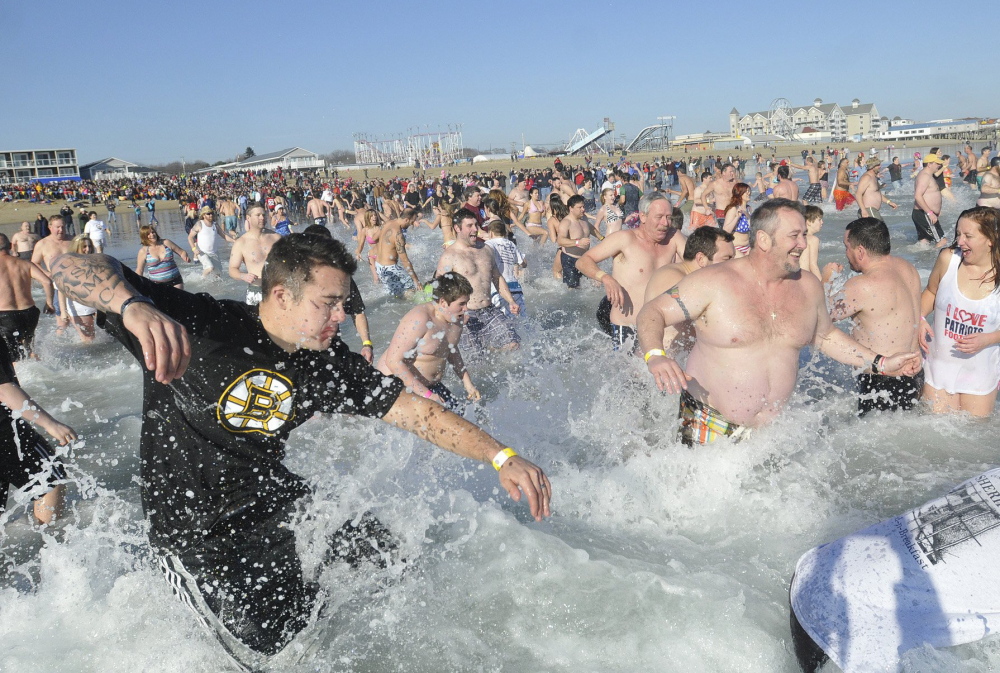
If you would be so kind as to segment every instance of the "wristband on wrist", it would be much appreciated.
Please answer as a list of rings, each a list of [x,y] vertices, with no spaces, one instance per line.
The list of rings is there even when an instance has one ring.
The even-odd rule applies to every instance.
[[[365,347],[373,347],[373,345],[371,341],[369,340],[365,340],[362,342],[362,346]]]
[[[872,374],[882,374],[885,356],[877,353],[872,362],[871,369]]]
[[[422,396],[428,399],[429,399],[433,396],[433,392],[429,389],[428,388]]]
[[[493,459],[492,463],[496,470],[499,471],[509,458],[518,455],[513,449],[508,447],[499,452]]]
[[[666,352],[662,349],[652,349],[644,354],[644,361],[648,364],[649,359],[654,356],[661,356],[666,357]]]
[[[134,303],[145,303],[156,306],[155,305],[152,299],[143,295],[134,295],[124,301],[121,305],[119,312],[120,316],[124,317],[125,311],[127,307]]]

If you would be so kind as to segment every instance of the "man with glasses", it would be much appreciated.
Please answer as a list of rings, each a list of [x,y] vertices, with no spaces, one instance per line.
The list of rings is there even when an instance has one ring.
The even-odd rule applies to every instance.
[[[103,311],[102,325],[145,365],[141,440],[142,496],[151,542],[170,585],[244,670],[259,670],[311,622],[317,603],[324,602],[316,578],[330,561],[384,568],[396,562],[394,538],[371,513],[364,513],[338,527],[330,525],[315,551],[324,561],[307,577],[297,552],[294,524],[308,516],[312,488],[282,463],[288,434],[318,412],[379,418],[464,457],[494,464],[502,487],[517,501],[526,496],[535,520],[549,515],[550,482],[541,470],[470,423],[428,399],[405,391],[400,379],[381,374],[335,337],[345,317],[344,305],[356,263],[340,242],[320,236],[293,234],[275,243],[263,271],[260,307],[154,284],[106,256],[63,255],[56,261],[53,280],[69,298]]]

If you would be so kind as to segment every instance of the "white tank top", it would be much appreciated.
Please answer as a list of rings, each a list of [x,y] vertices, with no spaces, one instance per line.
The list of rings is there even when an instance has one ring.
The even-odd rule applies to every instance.
[[[936,296],[934,310],[934,336],[931,342],[930,351],[925,360],[925,380],[928,385],[951,394],[968,394],[985,395],[995,391],[1000,383],[1000,345],[989,346],[973,356],[955,350],[956,338],[965,335],[984,332],[988,333],[1000,330],[1000,292],[993,292],[983,299],[975,300],[964,297],[958,286],[957,272],[961,258],[960,254],[954,254],[940,283]]]
[[[200,229],[197,235],[197,241],[199,250],[208,254],[214,254],[216,250],[217,233],[214,223],[210,226],[202,220]]]
[[[907,651],[928,644],[937,648],[975,641],[1000,629],[1000,487],[1000,470],[994,469],[967,481],[942,496],[908,512],[807,552],[798,562],[790,592],[790,603],[803,628],[845,673],[882,673],[896,670],[899,657]]]

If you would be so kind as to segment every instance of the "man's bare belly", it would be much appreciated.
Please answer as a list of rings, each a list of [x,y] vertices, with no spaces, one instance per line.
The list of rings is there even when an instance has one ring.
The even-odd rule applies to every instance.
[[[799,349],[767,342],[752,347],[740,348],[714,348],[697,341],[688,359],[686,371],[693,378],[688,383],[688,390],[697,399],[717,409],[728,421],[747,427],[758,427],[771,421],[781,412],[794,389],[797,377]]]

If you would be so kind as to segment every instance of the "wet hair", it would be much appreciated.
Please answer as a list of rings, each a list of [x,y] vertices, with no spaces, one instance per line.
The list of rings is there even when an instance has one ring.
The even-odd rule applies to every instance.
[[[566,204],[567,208],[572,208],[576,206],[585,202],[585,200],[582,196],[578,195],[573,195],[567,200]]]
[[[683,227],[684,221],[684,214],[682,210],[678,209],[672,210],[670,218],[671,222],[671,226],[679,231]]]
[[[683,256],[684,261],[694,261],[696,256],[699,252],[703,254],[710,260],[716,255],[719,239],[728,242],[734,242],[734,235],[720,228],[707,226],[696,229],[687,239]]]
[[[727,211],[732,208],[742,205],[744,195],[750,192],[750,186],[747,184],[742,182],[738,182],[733,187],[731,200],[724,210]]]
[[[8,252],[11,248],[11,243],[9,238],[4,234],[0,233],[0,252]]]
[[[453,216],[453,221],[459,225],[463,220],[470,219],[478,223],[478,219],[476,215],[470,210],[466,208],[461,208],[455,212]]]
[[[884,256],[890,254],[891,248],[890,235],[886,224],[877,218],[869,217],[863,217],[850,222],[846,228],[848,241],[852,247],[863,246],[872,256]]]
[[[490,196],[486,196],[483,200],[482,204],[486,211],[499,215],[499,210],[500,206],[498,201]]]
[[[712,176],[712,173],[709,171],[703,171],[701,175],[702,182],[703,180]]]
[[[473,290],[471,284],[464,276],[459,273],[449,271],[435,277],[430,283],[432,290],[432,298],[434,301],[443,300],[449,304],[459,299],[464,296],[471,297]]]
[[[407,208],[402,211],[400,215],[400,219],[412,222],[416,220],[420,213],[414,208]]]
[[[963,211],[958,218],[958,222],[965,218],[977,223],[982,234],[992,244],[991,251],[991,276],[987,280],[994,282],[994,292],[1000,289],[1000,209],[984,206],[978,206]]]
[[[763,232],[773,239],[776,230],[779,223],[779,214],[781,210],[786,209],[802,214],[802,207],[798,202],[783,198],[774,198],[759,206],[751,215],[750,222],[749,243],[751,248],[755,247],[758,232]]]
[[[565,205],[562,200],[562,198],[560,194],[556,192],[552,192],[549,196],[549,202],[550,208],[553,203],[558,202],[561,204]]]
[[[735,166],[731,163],[724,163],[726,164],[722,164],[719,170],[720,173],[724,172],[727,168],[734,168],[735,171]]]
[[[808,205],[803,208],[803,213],[804,217],[807,222],[815,222],[824,218],[824,212],[820,207],[813,205]]]
[[[553,199],[550,203],[550,209],[554,218],[561,221],[568,216],[569,212],[568,207],[563,203],[561,199]]]
[[[669,211],[671,208],[671,204],[664,193],[654,191],[643,195],[639,200],[638,209],[639,212],[644,215],[648,215],[650,209],[654,202],[663,201],[667,203]]]
[[[264,298],[268,297],[273,288],[280,285],[288,289],[296,302],[301,299],[304,286],[313,279],[313,271],[316,267],[327,266],[341,271],[349,276],[353,274],[357,268],[355,259],[338,240],[321,236],[293,233],[275,242],[267,258],[262,271],[261,285]]]
[[[307,227],[302,232],[304,235],[324,237],[329,239],[333,238],[332,234],[326,226],[318,224],[312,224]]]
[[[777,174],[779,178],[783,178],[788,179],[790,174],[789,168],[786,164],[777,168]]]
[[[85,245],[89,244],[93,250],[97,250],[88,234],[80,234],[73,238],[70,245],[70,252],[78,254],[91,254],[89,253],[85,253],[83,249]]]
[[[139,237],[142,244],[148,246],[157,244],[157,239],[153,238],[154,233],[158,235],[154,226],[150,225],[142,225],[139,230]]]

